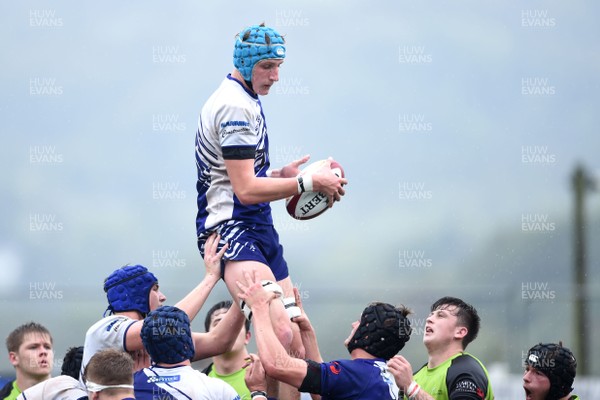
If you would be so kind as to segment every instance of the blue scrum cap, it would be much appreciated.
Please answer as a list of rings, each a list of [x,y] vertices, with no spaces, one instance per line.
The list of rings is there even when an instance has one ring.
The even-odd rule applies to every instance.
[[[105,279],[104,286],[104,290],[107,294],[108,304],[109,302],[108,310],[114,312],[139,311],[144,317],[150,310],[149,299],[149,295],[152,288],[158,281],[156,277],[145,267],[141,265],[128,265],[114,271],[110,276]]]
[[[286,54],[285,40],[276,30],[262,25],[254,25],[244,29],[236,37],[233,61],[234,65],[240,72],[244,80],[251,82],[252,70],[257,62],[264,59],[284,59]]]
[[[176,364],[190,359],[194,356],[195,352],[191,334],[190,321],[188,315],[183,311],[176,307],[170,306],[162,306],[151,312],[147,316],[144,320],[141,332],[141,336],[144,346],[154,363],[165,364]]]

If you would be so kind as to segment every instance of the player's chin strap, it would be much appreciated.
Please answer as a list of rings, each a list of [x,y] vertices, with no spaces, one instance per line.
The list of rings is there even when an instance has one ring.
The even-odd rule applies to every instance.
[[[254,90],[252,82],[249,80],[245,80],[245,82],[248,87],[252,92],[257,93]]]
[[[280,300],[283,293],[282,288],[276,283],[272,281],[268,280],[262,280],[261,283],[264,289],[271,292],[275,293]],[[252,312],[248,304],[244,300],[240,300],[240,309],[244,314],[246,318],[250,321],[252,317]]]
[[[108,385],[103,385],[95,383],[91,381],[87,380],[85,384],[88,391],[91,392],[99,392],[106,389],[121,388],[130,389],[134,389],[134,386],[130,384]]]

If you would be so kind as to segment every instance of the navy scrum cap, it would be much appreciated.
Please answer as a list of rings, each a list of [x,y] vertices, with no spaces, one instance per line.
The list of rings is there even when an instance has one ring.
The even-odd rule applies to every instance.
[[[145,267],[141,265],[128,265],[114,271],[111,275],[106,278],[104,284],[104,291],[106,292],[109,305],[107,311],[115,312],[138,311],[144,316],[150,311],[149,299],[149,295],[152,288],[158,281],[156,277]]]
[[[142,341],[144,346],[151,358],[153,363],[168,364],[176,364],[192,358],[195,352],[191,334],[190,321],[187,314],[183,311],[176,307],[170,306],[162,306],[150,312],[144,320],[141,332]]]
[[[544,344],[540,343],[534,346],[529,350],[524,365],[532,367],[541,372],[550,380],[550,387],[547,398],[549,400],[557,400],[566,396],[573,390],[572,386],[576,375],[576,371],[577,363],[575,357],[569,349],[562,346],[562,341],[559,344],[551,343]]]
[[[399,352],[410,338],[411,331],[410,322],[406,316],[409,312],[386,303],[377,302],[371,304],[365,308],[361,316],[360,323],[348,344],[348,351],[351,352],[358,347],[376,357],[388,360]]]
[[[238,69],[245,81],[251,82],[252,71],[256,63],[264,59],[284,59],[286,54],[285,41],[283,37],[275,30],[262,24],[248,27],[241,31],[236,37],[233,59],[234,67]]]

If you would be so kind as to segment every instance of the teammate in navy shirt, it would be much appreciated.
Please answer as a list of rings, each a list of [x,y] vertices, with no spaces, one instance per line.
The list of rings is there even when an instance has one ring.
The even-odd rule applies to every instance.
[[[246,272],[244,282],[237,282],[240,289],[239,297],[249,304],[253,314],[253,323],[255,327],[255,338],[261,363],[267,375],[296,387],[301,391],[321,395],[323,400],[348,399],[377,400],[398,399],[399,391],[392,376],[387,369],[386,361],[398,353],[410,338],[411,329],[407,315],[411,312],[403,307],[395,307],[389,304],[380,302],[372,303],[363,310],[360,320],[353,323],[349,337],[345,340],[351,359],[323,362],[319,351],[315,334],[309,320],[303,312],[295,320],[299,325],[307,359],[293,358],[285,353],[280,343],[276,339],[269,319],[269,303],[276,297],[273,292],[266,291],[253,273]],[[301,310],[301,301],[295,288],[296,300]]]

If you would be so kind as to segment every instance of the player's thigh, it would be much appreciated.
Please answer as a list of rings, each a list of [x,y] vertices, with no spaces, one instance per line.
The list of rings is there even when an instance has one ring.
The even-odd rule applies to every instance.
[[[237,296],[240,290],[236,282],[246,282],[245,275],[244,277],[245,272],[251,273],[255,270],[256,278],[260,280],[268,280],[275,281],[275,278],[270,268],[262,262],[251,260],[235,261],[231,260],[226,262],[224,273],[224,280],[229,291],[234,298],[234,299],[239,300]]]
[[[264,280],[270,280],[275,282],[275,278],[272,272],[268,266],[260,262],[252,260],[246,261],[227,261],[225,268],[225,282],[233,298],[239,302],[238,294],[240,290],[235,281],[245,282],[244,273],[254,271],[257,279]],[[270,302],[270,317],[275,331],[278,337],[286,336],[287,331],[291,332],[291,324],[283,303],[280,298]],[[293,296],[293,289],[290,289],[292,294]],[[291,280],[288,285],[291,287]]]

